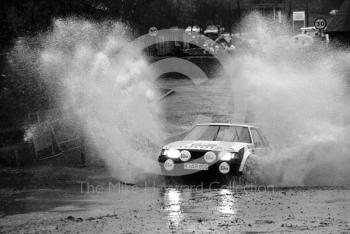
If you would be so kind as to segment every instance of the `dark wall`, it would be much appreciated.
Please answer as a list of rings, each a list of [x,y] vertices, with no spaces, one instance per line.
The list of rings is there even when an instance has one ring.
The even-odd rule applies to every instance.
[[[277,6],[285,8],[286,13],[292,10],[308,10],[311,24],[313,21],[313,17],[318,15],[329,16],[329,11],[339,7],[343,0],[243,0],[3,0],[0,4],[0,27],[1,31],[0,38],[1,47],[8,46],[8,42],[17,37],[30,34],[47,29],[51,23],[52,19],[56,17],[75,16],[80,16],[95,20],[111,19],[118,19],[130,24],[135,31],[143,34],[152,26],[156,26],[159,28],[167,28],[173,26],[185,27],[189,25],[199,25],[204,27],[210,24],[218,24],[223,26],[228,30],[239,21],[242,11],[249,9]]]
[[[308,23],[307,21],[308,26],[313,26],[315,18],[321,17],[325,18],[328,22],[330,21],[332,17],[329,13],[330,11],[334,9],[338,9],[340,7],[344,0],[294,0],[290,0],[290,5],[292,9],[292,11],[296,11],[299,10],[304,11],[307,13]]]

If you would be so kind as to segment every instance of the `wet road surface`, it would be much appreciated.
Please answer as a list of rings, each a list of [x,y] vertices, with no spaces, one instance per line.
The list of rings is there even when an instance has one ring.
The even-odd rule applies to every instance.
[[[86,186],[81,189],[78,184],[74,192],[62,189],[48,189],[14,192],[6,197],[1,197],[8,202],[2,205],[2,217],[0,221],[0,232],[21,233],[155,233],[223,233],[242,232],[246,233],[261,232],[334,233],[350,233],[350,190],[342,188],[308,188],[238,187],[225,187],[217,189],[203,188],[199,186],[195,188],[136,187],[122,184],[111,183],[99,186],[90,186],[89,192]]]

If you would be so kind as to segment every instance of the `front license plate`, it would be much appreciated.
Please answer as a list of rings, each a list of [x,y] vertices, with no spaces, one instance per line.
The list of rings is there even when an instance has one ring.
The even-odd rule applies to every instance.
[[[195,170],[208,170],[208,164],[192,163],[185,163],[184,165],[184,169]]]

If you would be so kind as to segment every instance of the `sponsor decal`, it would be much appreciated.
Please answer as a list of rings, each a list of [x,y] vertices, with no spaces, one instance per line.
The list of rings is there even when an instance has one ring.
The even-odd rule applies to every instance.
[[[191,148],[204,149],[212,149],[218,145],[218,143],[193,143],[191,146]]]
[[[205,152],[204,158],[207,163],[211,163],[215,161],[216,159],[216,154],[214,152],[210,151],[206,153]]]
[[[219,170],[222,174],[226,174],[230,171],[230,167],[228,163],[226,162],[222,162],[219,166]]]
[[[190,160],[191,156],[191,153],[187,150],[182,150],[180,154],[180,160],[185,162],[186,161]]]
[[[164,166],[165,170],[170,171],[174,169],[174,161],[170,159],[168,159],[164,162]]]

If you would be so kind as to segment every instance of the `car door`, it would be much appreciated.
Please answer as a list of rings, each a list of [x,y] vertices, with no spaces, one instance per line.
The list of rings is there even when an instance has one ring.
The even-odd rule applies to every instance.
[[[260,129],[254,128],[250,128],[253,145],[253,147],[252,151],[254,154],[263,156],[267,154],[268,152],[268,144],[265,139],[261,134],[259,130]]]

